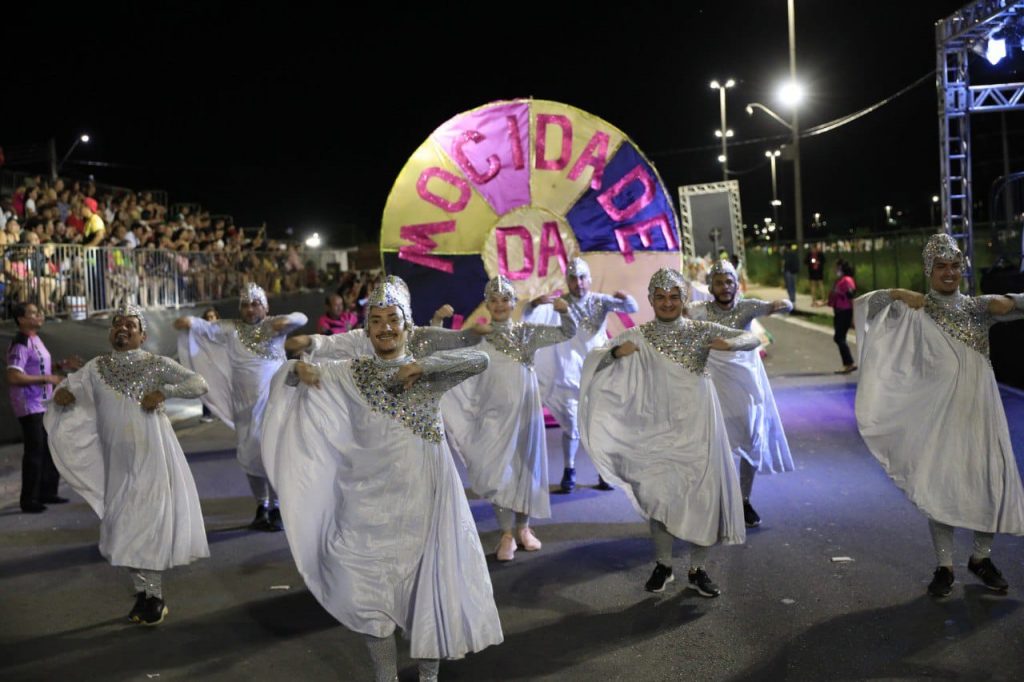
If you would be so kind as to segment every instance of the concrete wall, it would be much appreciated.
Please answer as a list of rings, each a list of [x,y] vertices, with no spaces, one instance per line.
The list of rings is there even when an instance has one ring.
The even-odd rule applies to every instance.
[[[110,319],[97,317],[81,321],[47,320],[39,334],[55,361],[76,354],[87,360],[110,350],[108,338]],[[144,348],[155,353],[177,357],[177,332],[173,327],[173,321],[181,315],[199,315],[207,306],[197,308],[157,309],[147,311],[147,338]],[[314,333],[316,320],[323,314],[325,292],[320,291],[277,296],[270,299],[270,313],[304,312],[309,318],[308,325],[294,333]],[[5,380],[4,388],[0,395],[0,444],[21,441],[20,427],[11,409],[8,388]],[[0,322],[0,347],[4,351],[3,362],[6,363],[6,352],[17,329],[12,321]],[[214,304],[223,318],[238,317],[237,298],[218,302]]]

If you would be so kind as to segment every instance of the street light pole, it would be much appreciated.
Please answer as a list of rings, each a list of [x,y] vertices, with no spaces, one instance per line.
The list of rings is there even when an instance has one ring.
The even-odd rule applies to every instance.
[[[795,229],[798,246],[798,257],[802,257],[803,240],[802,189],[799,141],[799,106],[795,102],[792,108],[791,124],[794,161],[794,191]],[[797,82],[796,63],[795,7],[795,0],[788,0],[787,6],[788,12],[789,45],[790,63],[790,73],[791,83],[795,86]]]
[[[720,127],[716,132],[716,137],[721,138],[721,145],[722,149],[718,159],[722,165],[723,173],[723,180],[729,180],[728,168],[727,145],[727,139],[733,136],[733,131],[727,128],[726,117],[726,90],[733,87],[735,83],[734,79],[727,79],[723,85],[716,80],[711,81],[710,86],[711,88],[719,91],[720,107]]]
[[[765,156],[769,158],[770,162],[771,170],[772,198],[771,204],[773,212],[773,220],[777,225],[778,221],[778,208],[781,204],[777,196],[777,186],[776,163],[777,157],[781,154],[781,150],[770,150],[765,152]]]

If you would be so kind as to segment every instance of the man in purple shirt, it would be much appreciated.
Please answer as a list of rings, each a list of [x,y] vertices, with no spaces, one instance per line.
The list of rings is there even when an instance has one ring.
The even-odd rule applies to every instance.
[[[53,387],[63,381],[63,376],[52,373],[50,354],[37,333],[45,318],[34,303],[18,303],[13,306],[13,314],[18,330],[8,350],[6,376],[9,387],[10,403],[22,427],[24,446],[20,508],[27,513],[39,513],[46,510],[46,503],[66,503],[68,499],[58,496],[59,475],[52,459],[43,422],[43,415],[46,409],[45,402],[52,397]],[[81,366],[81,359],[73,358],[60,363],[61,367],[74,370]]]

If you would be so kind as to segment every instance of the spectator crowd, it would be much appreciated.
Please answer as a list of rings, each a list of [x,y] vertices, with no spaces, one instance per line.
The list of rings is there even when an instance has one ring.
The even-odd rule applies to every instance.
[[[214,216],[198,207],[181,206],[172,210],[153,193],[101,188],[91,181],[49,180],[37,175],[18,184],[0,203],[0,317],[8,317],[12,304],[32,301],[47,316],[71,313],[75,300],[81,301],[83,313],[110,310],[125,300],[145,306],[191,304],[234,296],[245,282],[254,282],[271,294],[321,288],[334,289],[341,273],[327,272],[305,254],[300,242],[268,239],[265,228],[240,228],[227,216]]]

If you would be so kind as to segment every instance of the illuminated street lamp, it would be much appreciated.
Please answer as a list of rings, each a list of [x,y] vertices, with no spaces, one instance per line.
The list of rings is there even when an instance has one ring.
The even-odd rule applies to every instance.
[[[310,248],[317,248],[321,246],[322,241],[318,233],[315,232],[304,241],[305,245]]]
[[[941,198],[937,195],[932,195],[930,208],[931,210],[931,226],[936,226],[937,222],[936,215],[937,206]]]
[[[58,164],[56,169],[58,173],[65,162],[80,143],[88,143],[91,137],[87,134],[83,134],[75,140],[64,156]]]
[[[720,128],[714,132],[716,137],[721,138],[722,150],[717,160],[722,164],[723,174],[723,179],[728,180],[727,138],[734,136],[734,132],[727,128],[726,119],[726,90],[733,87],[735,83],[734,79],[729,79],[723,84],[716,80],[711,80],[710,87],[713,89],[718,90],[720,102]]]

